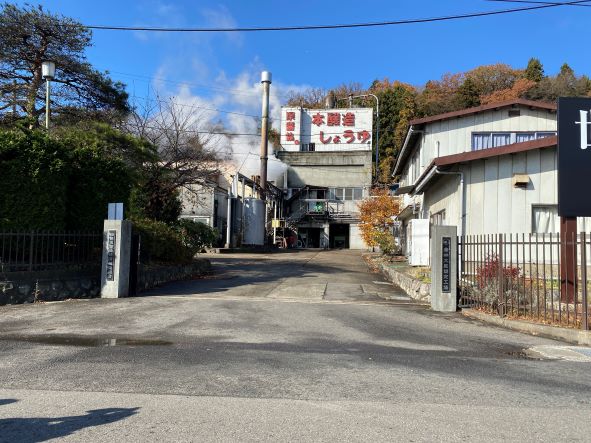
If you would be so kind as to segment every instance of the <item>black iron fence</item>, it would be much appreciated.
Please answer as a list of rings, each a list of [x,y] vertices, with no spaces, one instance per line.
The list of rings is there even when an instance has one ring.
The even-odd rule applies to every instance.
[[[102,232],[62,231],[0,231],[0,273],[65,269],[80,269],[100,265],[101,261],[103,236]]]
[[[460,298],[459,303],[461,307],[476,307],[503,316],[528,319],[544,323],[589,329],[591,310],[588,295],[590,288],[588,277],[591,265],[590,234],[573,235],[569,238],[561,238],[556,234],[509,234],[464,236],[459,239],[459,278]]]

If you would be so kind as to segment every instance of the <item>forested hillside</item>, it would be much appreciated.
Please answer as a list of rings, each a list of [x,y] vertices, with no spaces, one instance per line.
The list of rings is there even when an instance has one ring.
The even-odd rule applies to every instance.
[[[413,85],[388,78],[376,79],[367,90],[357,83],[352,83],[325,90],[317,88],[289,95],[288,106],[324,107],[327,94],[333,94],[336,99],[337,107],[347,107],[349,102],[345,98],[351,95],[374,94],[378,97],[380,102],[379,173],[380,181],[385,183],[389,182],[396,156],[404,140],[409,121],[414,118],[428,116],[486,104],[520,98],[549,102],[554,102],[560,96],[591,96],[591,80],[585,75],[577,75],[569,65],[565,63],[556,75],[546,75],[542,63],[537,58],[531,58],[525,68],[515,68],[503,63],[480,66],[467,72],[447,73],[437,80],[431,80],[423,85]],[[375,107],[375,101],[372,97],[365,99],[353,99],[353,105],[358,106]]]

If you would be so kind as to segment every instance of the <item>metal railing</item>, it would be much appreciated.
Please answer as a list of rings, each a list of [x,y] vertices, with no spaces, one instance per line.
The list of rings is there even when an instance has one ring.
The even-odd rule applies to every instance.
[[[101,232],[64,231],[0,231],[0,273],[65,269],[79,269],[99,265],[101,265],[103,235]]]
[[[459,284],[460,292],[459,306],[464,307],[474,307],[506,317],[530,319],[537,322],[589,329],[591,311],[588,295],[590,287],[588,277],[591,266],[590,235],[582,233],[565,239],[556,234],[475,235],[460,237],[458,246],[460,266]]]

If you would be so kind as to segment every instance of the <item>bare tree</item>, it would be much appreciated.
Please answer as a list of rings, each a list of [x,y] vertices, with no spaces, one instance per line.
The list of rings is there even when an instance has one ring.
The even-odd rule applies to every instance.
[[[175,103],[173,99],[160,99],[157,95],[155,99],[148,100],[135,107],[129,118],[123,125],[122,130],[151,143],[157,151],[157,160],[145,163],[143,169],[143,182],[141,188],[141,199],[137,202],[145,216],[166,221],[173,221],[179,215],[181,208],[178,197],[181,192],[193,202],[198,202],[199,192],[204,187],[211,187],[216,182],[225,153],[219,148],[224,148],[225,137],[220,127],[210,124],[198,107]]]
[[[309,88],[302,91],[292,91],[288,92],[287,105],[296,107],[299,106],[306,108],[313,109],[324,108],[326,96],[330,93],[337,99],[336,107],[344,107],[348,106],[348,102],[344,99],[351,95],[358,95],[364,93],[365,91],[361,83],[356,82],[352,82],[347,84],[344,83],[331,89],[317,88]],[[362,103],[355,103],[358,105]]]

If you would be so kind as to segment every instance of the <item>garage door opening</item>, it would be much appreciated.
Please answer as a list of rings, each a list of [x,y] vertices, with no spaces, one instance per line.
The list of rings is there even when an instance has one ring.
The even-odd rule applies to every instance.
[[[320,248],[321,246],[320,241],[323,230],[322,228],[300,228],[298,231],[298,247],[305,248]]]
[[[350,241],[350,225],[346,224],[331,224],[329,234],[330,249],[348,249]]]

